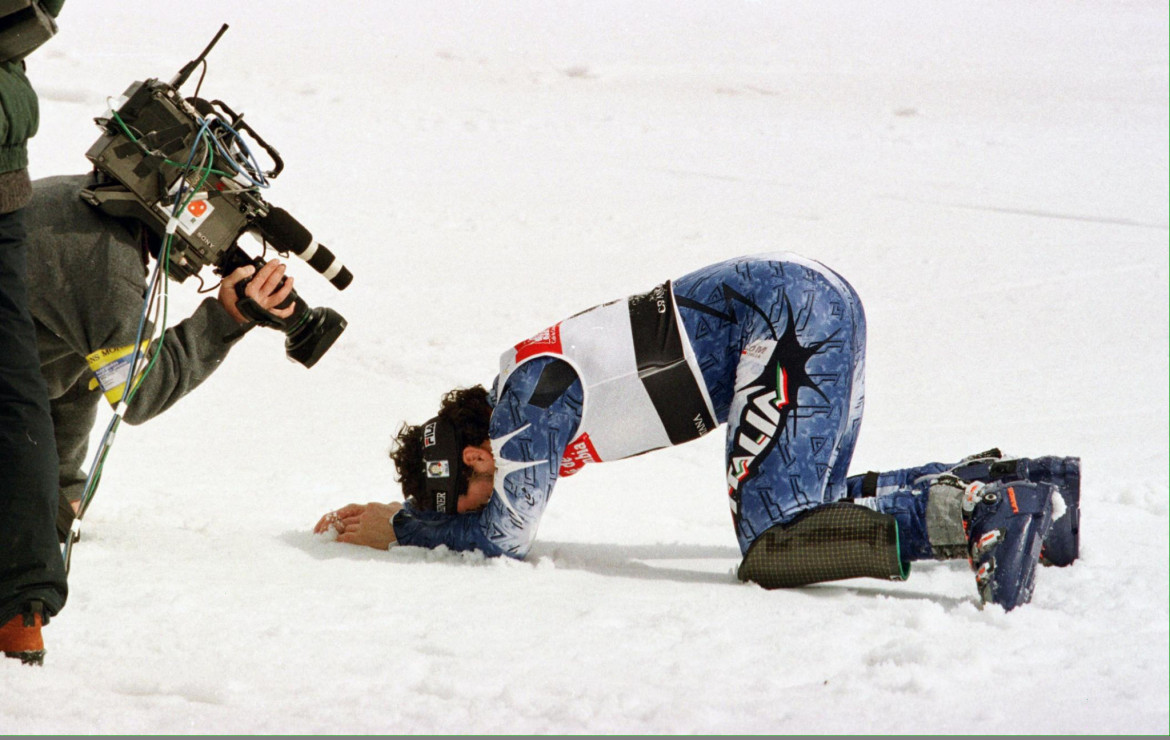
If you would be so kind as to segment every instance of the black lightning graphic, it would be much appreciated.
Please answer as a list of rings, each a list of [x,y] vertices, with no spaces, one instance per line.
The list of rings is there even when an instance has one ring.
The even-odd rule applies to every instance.
[[[731,453],[727,479],[737,527],[740,519],[741,486],[757,475],[761,464],[776,447],[781,435],[795,433],[800,406],[799,397],[801,388],[811,389],[828,403],[828,399],[808,373],[807,364],[838,332],[804,347],[797,338],[796,318],[786,293],[782,298],[787,321],[783,331],[778,337],[775,327],[759,307],[725,285],[725,296],[732,295],[765,317],[776,344],[761,373],[739,391],[746,395]]]

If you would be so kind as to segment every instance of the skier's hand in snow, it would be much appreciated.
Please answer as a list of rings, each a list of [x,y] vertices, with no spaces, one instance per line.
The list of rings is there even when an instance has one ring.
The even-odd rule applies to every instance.
[[[320,534],[332,529],[338,533],[337,541],[351,544],[362,545],[378,549],[386,549],[397,540],[390,520],[403,506],[399,503],[382,504],[375,501],[364,505],[356,504],[349,504],[322,517],[314,528],[315,533]]]

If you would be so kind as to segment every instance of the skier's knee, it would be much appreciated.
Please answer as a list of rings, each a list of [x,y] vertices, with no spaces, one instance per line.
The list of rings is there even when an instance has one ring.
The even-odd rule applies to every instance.
[[[737,574],[740,580],[754,582],[768,589],[801,586],[813,583],[860,577],[900,580],[908,575],[909,564],[902,562],[899,556],[897,523],[892,516],[850,503],[836,503],[819,507],[803,514],[788,523],[775,525],[764,532],[748,548]]]

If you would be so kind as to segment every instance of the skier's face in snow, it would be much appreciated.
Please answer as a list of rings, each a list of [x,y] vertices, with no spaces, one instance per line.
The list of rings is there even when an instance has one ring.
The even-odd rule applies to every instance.
[[[469,446],[464,449],[463,458],[464,465],[469,469],[467,492],[459,496],[456,510],[461,513],[476,511],[487,505],[493,495],[495,467],[494,457],[491,451],[490,441],[485,441],[481,446]]]

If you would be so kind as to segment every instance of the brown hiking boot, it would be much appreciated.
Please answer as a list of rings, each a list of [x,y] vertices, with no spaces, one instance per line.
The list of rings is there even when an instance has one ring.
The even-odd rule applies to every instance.
[[[43,617],[43,604],[39,600],[29,603],[22,613],[15,616],[0,627],[0,649],[6,657],[19,659],[23,664],[42,665],[45,653],[41,629],[45,621]]]

